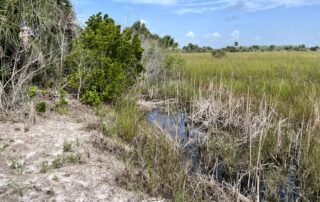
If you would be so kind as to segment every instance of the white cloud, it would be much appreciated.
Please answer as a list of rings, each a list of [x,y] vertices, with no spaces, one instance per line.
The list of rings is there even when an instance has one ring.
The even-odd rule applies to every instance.
[[[217,39],[221,37],[221,34],[217,32],[214,32],[214,33],[206,35],[205,38],[208,39],[214,39],[212,40]]]
[[[196,0],[112,0],[118,2],[123,2],[135,4],[152,4],[156,5],[169,6],[173,7],[174,12],[181,15],[189,13],[202,13],[212,11],[225,9],[229,9],[249,11],[254,11],[265,10],[280,7],[287,7],[285,8],[294,7],[305,6],[320,5],[320,0],[202,0],[197,2]],[[90,1],[88,0],[73,0],[74,2],[83,1]]]
[[[195,33],[191,31],[190,31],[185,35],[189,38],[194,38],[195,37]]]
[[[236,40],[240,38],[240,34],[239,30],[234,30],[231,34],[231,38],[234,40]]]
[[[220,38],[221,36],[221,34],[217,32],[214,32],[212,35],[213,38]]]
[[[194,38],[195,37],[195,33],[191,31],[189,31],[186,36],[189,38]]]

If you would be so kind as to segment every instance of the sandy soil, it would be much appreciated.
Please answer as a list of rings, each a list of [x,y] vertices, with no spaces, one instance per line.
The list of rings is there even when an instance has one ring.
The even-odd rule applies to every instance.
[[[35,124],[29,124],[22,121],[5,121],[0,122],[0,197],[1,201],[116,201],[156,201],[147,198],[141,194],[124,190],[116,185],[115,180],[115,175],[124,168],[124,164],[110,153],[104,152],[94,147],[91,140],[97,131],[88,132],[83,128],[90,122],[95,121],[96,117],[88,109],[83,106],[78,106],[71,110],[77,113],[69,113],[66,115],[50,112],[42,116],[37,116]],[[80,156],[80,163],[65,162],[60,168],[56,169],[52,167],[52,162],[56,159],[69,156]],[[63,146],[66,142],[71,144],[71,152],[63,152]]]

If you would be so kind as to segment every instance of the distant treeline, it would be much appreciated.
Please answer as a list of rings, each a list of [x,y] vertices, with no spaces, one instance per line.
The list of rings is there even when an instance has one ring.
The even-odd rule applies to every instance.
[[[296,45],[288,45],[280,46],[272,45],[268,46],[264,45],[241,46],[239,46],[238,42],[235,42],[233,46],[228,46],[220,49],[218,50],[222,50],[226,52],[254,52],[275,51],[318,51],[320,48],[319,46],[310,47],[306,47],[304,44],[295,46]],[[195,44],[189,43],[188,45],[183,47],[182,51],[186,53],[198,53],[211,52],[216,49],[209,47],[205,46],[201,47]]]

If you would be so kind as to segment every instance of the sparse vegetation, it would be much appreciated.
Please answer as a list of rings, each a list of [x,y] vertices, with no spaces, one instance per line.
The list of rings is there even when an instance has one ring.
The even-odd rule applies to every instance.
[[[37,103],[35,107],[36,107],[36,111],[42,113],[46,112],[47,108],[47,103],[45,101],[41,101]]]
[[[76,138],[76,142],[75,143],[77,148],[79,148],[81,144],[81,142],[79,138]]]
[[[40,165],[40,172],[42,173],[46,173],[47,172],[49,168],[49,164],[47,160],[43,161],[42,161]]]
[[[63,152],[71,152],[72,150],[72,143],[70,142],[65,141],[63,145]]]
[[[64,157],[64,162],[74,164],[80,164],[82,159],[81,154],[77,153],[79,154],[73,155],[75,154],[69,154]]]
[[[23,196],[23,194],[26,189],[27,188],[23,185],[19,183],[13,183],[11,184],[12,190],[13,188],[12,194],[16,194],[21,197]]]
[[[12,159],[10,162],[10,168],[15,169],[13,170],[18,169],[22,168],[23,164],[21,163],[22,162],[16,159]]]
[[[56,175],[55,174],[52,180],[57,181],[59,181],[59,177]]]
[[[3,146],[1,143],[0,148],[0,150],[1,152],[6,150],[5,149],[9,147],[11,145],[7,144],[3,144]]]
[[[51,165],[53,169],[58,169],[62,167],[64,163],[64,159],[62,157],[58,157],[53,160]]]
[[[75,154],[71,153],[66,155],[56,157],[53,161],[52,160],[51,167],[54,169],[59,169],[65,165],[66,163],[73,164],[80,164],[82,161],[82,155],[79,153]]]

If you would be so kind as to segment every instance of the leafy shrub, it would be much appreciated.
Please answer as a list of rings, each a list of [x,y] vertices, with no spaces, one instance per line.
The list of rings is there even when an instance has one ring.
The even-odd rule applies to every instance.
[[[92,105],[96,105],[96,106],[100,104],[101,102],[100,96],[98,92],[97,92],[95,88],[91,89],[93,90],[86,90],[84,95],[83,96],[82,100]]]
[[[59,100],[60,101],[56,102],[54,110],[60,113],[67,113],[68,111],[67,107],[66,107],[68,104],[68,102],[65,97],[66,97],[66,93],[67,95],[66,91],[62,90],[60,90],[59,93]]]
[[[68,103],[65,97],[66,97],[67,93],[66,91],[62,90],[60,90],[59,93],[59,100],[57,104],[56,102],[56,108],[62,108],[68,104]]]
[[[44,113],[42,112],[46,112],[47,106],[46,102],[42,101],[41,101],[36,104],[36,108],[37,112]]]
[[[67,93],[66,91],[62,90],[60,90],[59,95],[60,93],[59,98],[59,104],[63,106],[67,105],[68,103],[65,97],[66,97]]]
[[[89,18],[87,25],[84,29],[78,40],[74,42],[72,51],[66,58],[67,63],[70,68],[70,72],[68,79],[71,87],[78,90],[78,98],[81,97],[82,101],[92,105],[97,105],[102,102],[106,101],[110,101],[115,98],[127,88],[133,84],[140,73],[144,71],[144,67],[140,62],[143,50],[140,43],[138,36],[133,36],[131,29],[124,29],[122,32],[120,26],[115,24],[113,20],[106,15],[102,16],[100,13]]]
[[[226,56],[226,53],[222,50],[218,49],[220,50],[214,50],[212,51],[212,55],[216,58],[222,58]]]
[[[37,95],[38,87],[36,86],[30,86],[28,90],[28,96],[31,98],[35,97]]]

